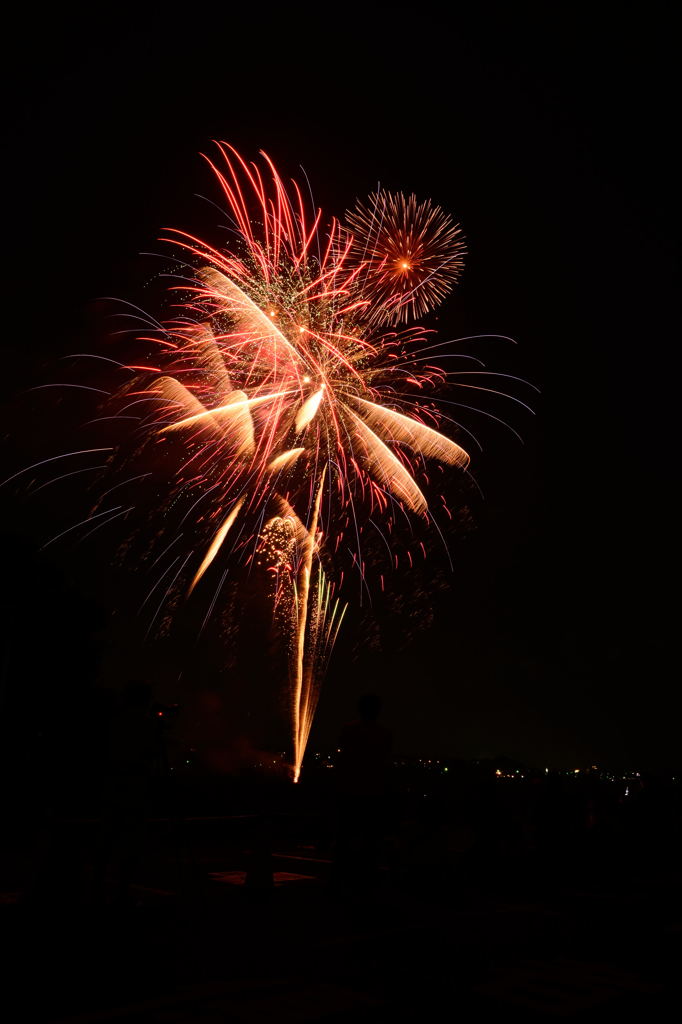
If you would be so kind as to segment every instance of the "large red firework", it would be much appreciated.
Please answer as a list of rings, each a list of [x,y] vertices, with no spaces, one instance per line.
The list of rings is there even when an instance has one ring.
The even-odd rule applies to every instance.
[[[290,679],[294,773],[298,774],[314,712],[321,668],[328,657],[344,611],[333,594],[344,571],[334,572],[347,548],[364,580],[365,566],[359,538],[366,523],[390,522],[397,511],[432,518],[423,482],[429,459],[465,470],[470,459],[464,448],[437,428],[452,418],[436,411],[435,392],[447,377],[458,387],[490,391],[469,378],[483,370],[445,371],[422,353],[438,348],[420,325],[397,331],[390,326],[430,310],[452,288],[461,268],[464,248],[459,227],[436,206],[397,194],[378,191],[348,216],[348,227],[310,207],[296,181],[286,185],[266,153],[260,162],[247,162],[229,144],[217,143],[218,159],[206,158],[221,189],[231,224],[230,245],[221,249],[187,232],[173,230],[170,241],[184,251],[172,292],[177,314],[139,339],[154,352],[149,362],[126,367],[131,378],[109,401],[105,419],[136,420],[133,444],[111,451],[105,473],[124,466],[127,477],[103,490],[89,517],[59,536],[95,521],[94,530],[134,513],[135,505],[109,504],[112,490],[136,484],[166,466],[163,511],[156,518],[167,541],[153,564],[159,575],[151,591],[162,595],[155,616],[172,593],[190,595],[214,579],[209,615],[226,579],[212,568],[217,559],[263,564],[275,579],[276,603],[290,636]],[[131,467],[131,450],[147,460],[144,474]],[[395,566],[390,536],[384,538]]]

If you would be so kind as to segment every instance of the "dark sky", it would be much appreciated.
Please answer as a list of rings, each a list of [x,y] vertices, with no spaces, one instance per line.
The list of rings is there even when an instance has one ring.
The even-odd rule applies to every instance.
[[[174,15],[166,5],[147,5],[143,13],[120,7],[82,17],[56,10],[34,22],[29,12],[10,37],[4,116],[4,248],[9,260],[4,299],[5,388],[13,410],[6,429],[12,466],[51,426],[18,418],[21,388],[49,379],[51,360],[89,344],[101,295],[141,299],[149,265],[138,253],[159,250],[157,238],[164,225],[211,227],[213,215],[195,194],[216,196],[198,152],[218,136],[250,155],[263,147],[291,174],[304,165],[323,208],[337,214],[380,183],[433,198],[462,222],[469,248],[466,272],[436,324],[443,337],[488,332],[514,336],[518,348],[490,348],[490,366],[526,377],[542,389],[535,417],[511,408],[510,419],[526,444],[473,418],[466,423],[484,433],[485,450],[472,467],[486,499],[474,505],[474,532],[452,537],[454,571],[441,590],[444,560],[434,555],[435,594],[415,636],[399,622],[384,627],[385,655],[362,651],[359,617],[353,618],[323,693],[313,743],[332,744],[359,691],[379,689],[400,749],[474,755],[505,753],[544,763],[599,761],[656,766],[674,761],[681,698],[669,660],[674,623],[667,596],[678,589],[671,557],[673,444],[673,281],[678,259],[679,168],[674,159],[677,102],[671,7],[652,5],[607,16],[573,4],[467,12],[418,5],[373,12],[370,5],[300,11],[208,4]],[[79,629],[90,638],[89,590],[71,576],[68,561],[45,563],[34,553],[46,534],[15,508],[7,524],[8,689],[46,667],[67,690]],[[50,654],[34,654],[35,624]]]

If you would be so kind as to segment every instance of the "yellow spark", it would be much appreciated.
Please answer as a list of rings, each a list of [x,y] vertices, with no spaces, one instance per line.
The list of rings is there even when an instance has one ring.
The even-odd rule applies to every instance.
[[[237,325],[255,341],[266,341],[272,345],[281,344],[298,364],[300,360],[296,350],[277,327],[269,320],[267,316],[236,283],[213,267],[202,267],[197,274],[213,291],[213,298],[221,302],[224,310],[236,321]]]
[[[304,447],[297,447],[289,450],[276,457],[268,464],[267,469],[268,471],[273,472],[277,471],[289,463],[295,461],[305,449]]]
[[[234,401],[218,407],[200,412],[181,420],[165,426],[159,432],[161,433],[182,428],[205,418],[223,415],[229,416],[239,412],[244,409],[251,409],[274,399],[293,393],[288,390],[273,393],[266,395]]]
[[[353,402],[359,406],[362,411],[363,418],[369,426],[387,440],[395,440],[405,443],[425,456],[438,459],[448,464],[466,468],[470,461],[468,453],[462,448],[443,434],[405,415],[356,396],[352,396]]]
[[[218,531],[205,556],[189,588],[188,595],[191,594],[196,585],[199,581],[216,556],[229,530],[233,524],[243,503],[244,498],[241,498],[233,508]]]
[[[325,388],[321,388],[308,398],[301,406],[297,414],[295,422],[295,427],[296,433],[301,432],[312,420],[315,416],[322,400]]]
[[[362,419],[346,407],[348,415],[352,418],[356,436],[364,450],[364,459],[371,474],[379,479],[382,484],[417,513],[425,514],[428,507],[424,495],[412,477],[400,461],[393,453]]]
[[[326,465],[322,470],[309,532],[309,539],[305,561],[302,569],[300,595],[298,606],[298,628],[296,674],[294,698],[295,780],[297,782],[309,731],[308,709],[310,698],[309,686],[304,696],[304,646],[308,607],[310,579],[322,493],[326,474]]]

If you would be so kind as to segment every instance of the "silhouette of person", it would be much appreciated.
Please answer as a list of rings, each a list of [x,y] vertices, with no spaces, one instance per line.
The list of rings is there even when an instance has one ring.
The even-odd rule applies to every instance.
[[[389,758],[392,750],[392,734],[378,720],[382,705],[381,698],[374,694],[365,694],[357,702],[358,718],[342,727],[337,765],[338,825],[336,852],[337,877],[340,881],[362,886],[377,881],[379,869],[380,844],[385,830]]]

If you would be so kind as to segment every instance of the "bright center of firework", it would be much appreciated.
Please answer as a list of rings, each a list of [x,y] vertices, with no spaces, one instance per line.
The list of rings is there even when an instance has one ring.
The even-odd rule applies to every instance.
[[[405,261],[401,261],[400,266],[401,269],[405,270],[409,270],[410,266],[409,262]]]
[[[310,376],[304,376],[303,378],[303,382],[306,383],[310,383],[311,381],[311,380]]]

